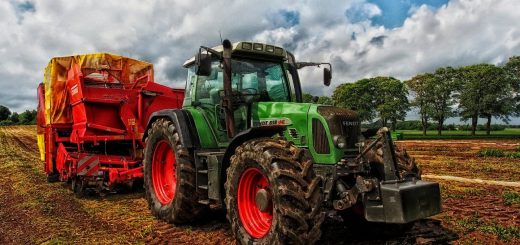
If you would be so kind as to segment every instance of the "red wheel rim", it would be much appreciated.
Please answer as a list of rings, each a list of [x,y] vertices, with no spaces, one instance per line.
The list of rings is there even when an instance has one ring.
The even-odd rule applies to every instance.
[[[248,233],[254,238],[263,238],[269,231],[272,223],[273,211],[271,198],[269,198],[269,207],[267,210],[263,211],[259,208],[256,202],[256,196],[259,191],[265,190],[269,193],[271,193],[267,179],[257,168],[249,168],[241,175],[238,186],[237,201],[239,216],[243,226]]]
[[[175,195],[176,187],[175,164],[175,156],[173,151],[168,141],[166,140],[162,140],[157,143],[153,156],[152,163],[152,181],[155,194],[160,203],[164,205],[171,203]]]

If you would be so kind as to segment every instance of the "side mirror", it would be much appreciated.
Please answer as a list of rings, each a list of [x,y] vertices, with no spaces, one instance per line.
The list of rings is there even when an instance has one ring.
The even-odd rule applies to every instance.
[[[200,52],[195,56],[196,58],[195,62],[197,66],[196,73],[196,74],[200,76],[207,76],[211,75],[211,70],[212,72],[211,65],[211,54],[204,54]]]
[[[324,68],[324,78],[323,82],[325,86],[329,86],[331,82],[332,75],[331,74],[331,69],[329,68]]]

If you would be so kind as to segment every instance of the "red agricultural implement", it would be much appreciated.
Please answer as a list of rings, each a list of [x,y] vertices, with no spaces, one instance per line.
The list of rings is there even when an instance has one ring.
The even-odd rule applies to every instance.
[[[413,158],[394,144],[388,128],[363,129],[358,114],[349,109],[303,102],[298,69],[310,66],[323,66],[323,84],[329,86],[332,76],[330,63],[296,62],[293,54],[280,47],[268,44],[245,42],[233,43],[225,39],[221,46],[210,48],[201,46],[197,54],[183,64],[187,70],[186,93],[154,83],[152,64],[113,55],[100,54],[53,58],[46,70],[44,84],[39,86],[39,140],[49,180],[71,181],[76,193],[82,194],[85,188],[109,189],[119,183],[128,183],[143,178],[146,199],[152,214],[163,221],[180,224],[194,222],[213,209],[225,209],[234,235],[240,244],[312,244],[320,239],[322,223],[330,211],[339,214],[347,221],[386,223],[400,229],[403,225],[437,214],[441,211],[440,184],[421,180],[420,171]]]
[[[155,111],[168,108],[181,108],[185,90],[173,89],[153,82],[153,64],[115,55],[101,53],[95,54],[53,58],[46,67],[44,82],[38,86],[38,142],[42,158],[45,162],[45,170],[49,181],[63,181],[72,182],[73,190],[80,196],[87,187],[98,191],[111,189],[117,184],[131,183],[143,177],[142,153],[144,146],[142,139],[150,114]]]

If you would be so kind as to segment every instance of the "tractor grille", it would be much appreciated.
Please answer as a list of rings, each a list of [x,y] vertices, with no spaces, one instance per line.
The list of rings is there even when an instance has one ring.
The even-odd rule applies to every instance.
[[[330,148],[327,136],[325,129],[323,125],[318,119],[314,118],[312,121],[313,146],[314,146],[316,152],[320,154],[329,154],[330,152]]]
[[[332,137],[335,135],[342,135],[346,137],[347,143],[347,148],[355,148],[355,145],[358,141],[358,137],[360,133],[360,121],[358,116],[356,112],[343,108],[334,107],[330,106],[319,106],[318,109],[319,114],[323,116],[327,122]]]

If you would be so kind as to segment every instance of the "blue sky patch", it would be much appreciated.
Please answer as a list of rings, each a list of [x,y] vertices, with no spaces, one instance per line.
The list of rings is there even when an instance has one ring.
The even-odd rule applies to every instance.
[[[289,28],[293,26],[298,25],[300,21],[300,13],[297,11],[287,10],[283,9],[273,14],[271,14],[270,19],[272,23],[276,28],[281,27],[285,28]]]
[[[35,8],[34,4],[28,1],[21,3],[17,5],[17,9],[21,12],[35,12]]]
[[[418,7],[424,4],[436,9],[447,3],[450,0],[384,0],[368,0],[368,2],[376,5],[382,10],[382,14],[371,18],[373,25],[381,25],[387,28],[394,28],[402,26],[407,17],[409,17],[411,7]]]

